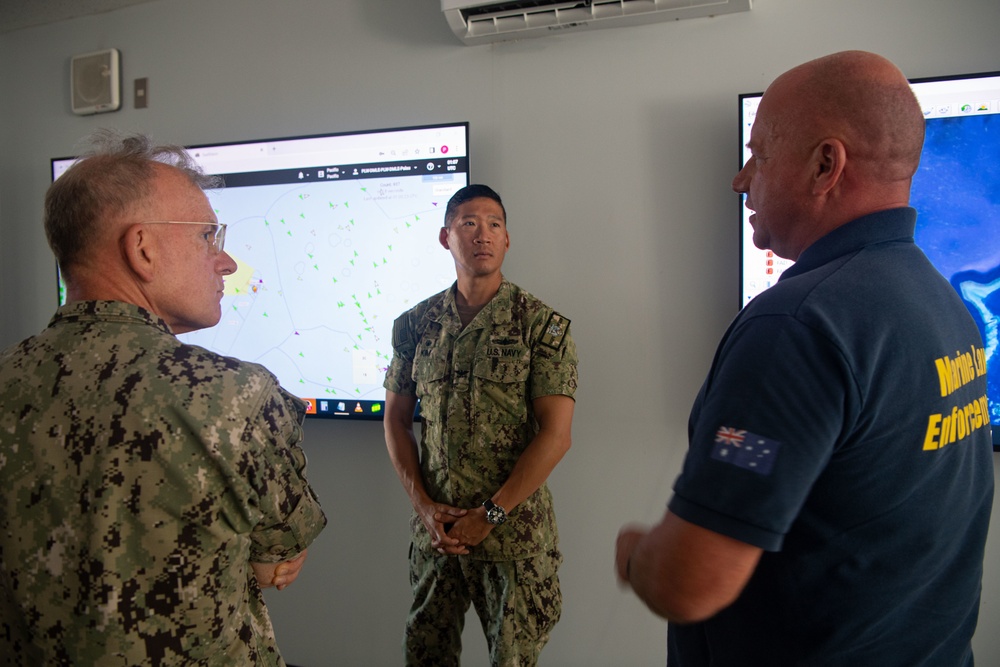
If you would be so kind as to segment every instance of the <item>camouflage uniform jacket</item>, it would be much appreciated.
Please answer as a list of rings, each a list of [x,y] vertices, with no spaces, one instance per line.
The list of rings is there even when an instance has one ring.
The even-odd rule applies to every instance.
[[[180,343],[161,319],[138,307],[117,301],[74,302],[59,309],[47,329],[0,354],[0,665],[283,665],[262,595],[248,563],[282,561],[304,550],[325,525],[325,517],[305,477],[305,456],[299,446],[304,409],[301,401],[285,393],[266,369]]]
[[[391,392],[419,397],[422,422],[420,441],[421,472],[427,492],[434,500],[465,508],[474,508],[487,499],[507,480],[517,460],[539,430],[531,402],[538,397],[561,394],[573,397],[577,384],[577,356],[567,319],[505,279],[496,295],[463,330],[455,301],[455,285],[417,305],[396,319],[393,336],[394,354],[384,385]],[[472,558],[483,560],[513,560],[536,555],[557,546],[558,538],[552,498],[546,484],[510,512],[507,522],[495,528],[470,554]],[[411,524],[415,546],[429,550],[430,536],[414,512]]]

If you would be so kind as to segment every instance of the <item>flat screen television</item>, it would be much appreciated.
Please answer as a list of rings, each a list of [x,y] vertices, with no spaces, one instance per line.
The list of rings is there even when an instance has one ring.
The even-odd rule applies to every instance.
[[[919,168],[913,180],[910,203],[918,212],[915,241],[959,293],[979,326],[985,344],[989,409],[995,451],[1000,451],[1000,71],[910,80],[926,119],[926,135]],[[740,308],[772,285],[793,262],[754,247],[745,196],[740,196]],[[762,93],[739,94],[740,167],[751,157],[746,146]]]
[[[389,129],[190,146],[189,151],[206,173],[223,176],[225,187],[207,193],[220,221],[227,224],[226,249],[239,266],[235,274],[226,277],[221,321],[214,327],[178,336],[183,341],[268,367],[287,390],[307,401],[310,416],[338,419],[381,419],[386,395],[381,383],[392,354],[391,337],[393,320],[409,307],[451,285],[456,276],[452,256],[437,242],[445,207],[452,194],[469,183],[469,124],[464,122]],[[73,158],[52,159],[53,180],[72,164]],[[60,286],[60,304],[66,297]]]

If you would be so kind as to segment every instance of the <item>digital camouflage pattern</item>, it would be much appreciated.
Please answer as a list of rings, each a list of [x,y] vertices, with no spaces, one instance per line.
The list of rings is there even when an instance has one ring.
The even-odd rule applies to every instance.
[[[419,396],[422,421],[420,444],[421,471],[427,492],[433,500],[464,508],[476,508],[507,480],[517,460],[539,430],[531,404],[536,397],[560,394],[573,397],[577,384],[577,356],[567,320],[527,292],[504,279],[497,294],[463,330],[455,302],[455,286],[433,296],[397,318],[393,335],[394,354],[383,386],[397,394]],[[470,557],[485,560],[512,560],[540,554],[557,547],[558,538],[551,493],[545,484],[509,514],[506,522],[494,528],[482,543],[471,549]],[[430,549],[430,535],[415,513],[411,522],[414,543],[421,549]]]
[[[305,456],[299,446],[304,408],[300,401],[284,392],[266,369],[180,343],[159,318],[136,306],[117,302],[76,302],[60,308],[45,331],[0,354],[0,665],[283,665],[262,596],[248,562],[278,562],[298,555],[318,535],[327,521],[305,477]]]
[[[411,667],[457,667],[460,663],[462,630],[466,613],[471,603],[479,613],[487,639],[491,665],[498,667],[533,667],[561,616],[562,599],[557,572],[563,558],[557,549],[534,557],[509,561],[491,561],[475,560],[465,556],[451,557],[410,547],[410,580],[415,600],[419,600],[407,620],[406,664]]]

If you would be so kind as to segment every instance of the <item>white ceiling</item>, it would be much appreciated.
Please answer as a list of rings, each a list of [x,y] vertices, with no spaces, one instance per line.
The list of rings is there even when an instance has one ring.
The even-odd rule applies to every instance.
[[[21,29],[83,16],[107,12],[153,0],[0,0],[0,33],[6,33]]]

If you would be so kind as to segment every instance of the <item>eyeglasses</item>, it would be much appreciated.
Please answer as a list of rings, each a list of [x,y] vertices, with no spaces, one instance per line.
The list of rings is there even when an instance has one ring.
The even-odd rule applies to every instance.
[[[212,246],[216,253],[221,253],[224,248],[224,244],[227,225],[216,222],[173,221],[167,220],[158,220],[156,221],[144,221],[139,224],[175,224],[190,225],[211,226],[215,227],[213,231],[205,233],[205,238]]]

